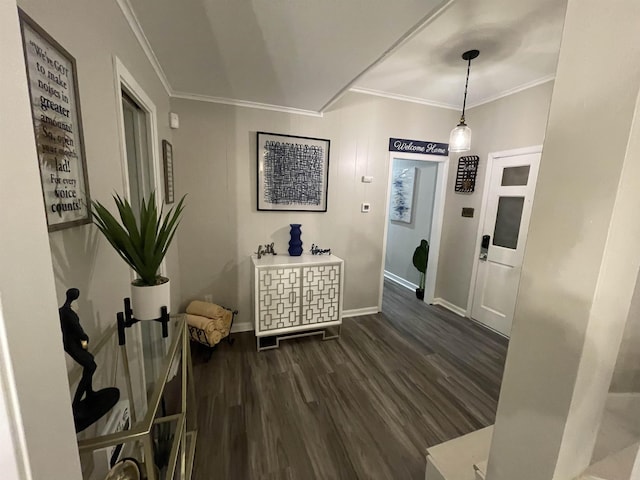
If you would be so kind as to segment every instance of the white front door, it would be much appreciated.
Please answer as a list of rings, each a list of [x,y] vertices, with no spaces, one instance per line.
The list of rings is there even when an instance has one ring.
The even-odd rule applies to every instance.
[[[493,156],[488,167],[490,171],[487,178],[488,191],[484,201],[484,217],[479,241],[481,245],[476,277],[471,314],[472,318],[505,335],[510,334],[521,271],[537,177],[541,151],[529,149],[527,153],[508,153]]]

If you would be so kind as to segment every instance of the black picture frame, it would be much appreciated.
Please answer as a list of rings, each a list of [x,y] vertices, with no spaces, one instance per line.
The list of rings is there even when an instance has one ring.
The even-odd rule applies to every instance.
[[[264,132],[257,132],[256,140],[257,164],[257,211],[266,211],[326,212],[328,203],[328,180],[329,174],[330,140],[326,139]]]
[[[170,204],[174,203],[174,186],[173,163],[173,153],[172,144],[163,139],[162,144],[163,159],[164,177],[165,203]]]
[[[26,71],[41,181],[42,192],[46,219],[49,232],[91,223],[91,199],[88,178],[76,62],[73,56],[22,10],[18,8]]]

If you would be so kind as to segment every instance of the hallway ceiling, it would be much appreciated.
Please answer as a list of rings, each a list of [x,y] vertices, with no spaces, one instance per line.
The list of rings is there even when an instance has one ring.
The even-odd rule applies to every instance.
[[[482,54],[473,64],[468,100],[473,104],[551,77],[555,71],[566,0],[190,0],[178,2],[170,0],[117,0],[129,4],[175,95],[195,95],[214,99],[256,103],[312,111],[321,111],[349,87],[415,99],[429,103],[458,108],[461,104],[466,68],[460,56],[465,49],[478,48]]]

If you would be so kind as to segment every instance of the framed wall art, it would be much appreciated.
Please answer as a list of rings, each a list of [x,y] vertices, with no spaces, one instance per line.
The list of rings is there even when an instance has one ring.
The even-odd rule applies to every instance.
[[[392,171],[391,199],[390,220],[407,223],[411,223],[416,170],[416,167],[406,168],[394,167]]]
[[[24,12],[19,10],[20,23],[34,130],[48,230],[53,231],[84,224],[91,223],[89,184],[88,183],[75,59]]]
[[[165,197],[165,203],[170,204],[174,203],[174,186],[173,163],[173,156],[172,145],[167,140],[163,140],[162,143],[164,175]]]
[[[294,211],[327,212],[327,202],[330,140],[262,132],[257,132],[257,210],[262,211]]]

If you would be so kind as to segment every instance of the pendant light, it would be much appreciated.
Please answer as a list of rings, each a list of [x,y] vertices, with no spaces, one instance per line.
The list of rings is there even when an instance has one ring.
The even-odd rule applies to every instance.
[[[467,93],[471,60],[477,58],[479,54],[479,50],[470,50],[462,53],[462,58],[468,62],[463,104],[463,107],[460,122],[451,132],[449,142],[449,152],[462,152],[470,150],[471,142],[471,129],[465,124],[465,113]]]

